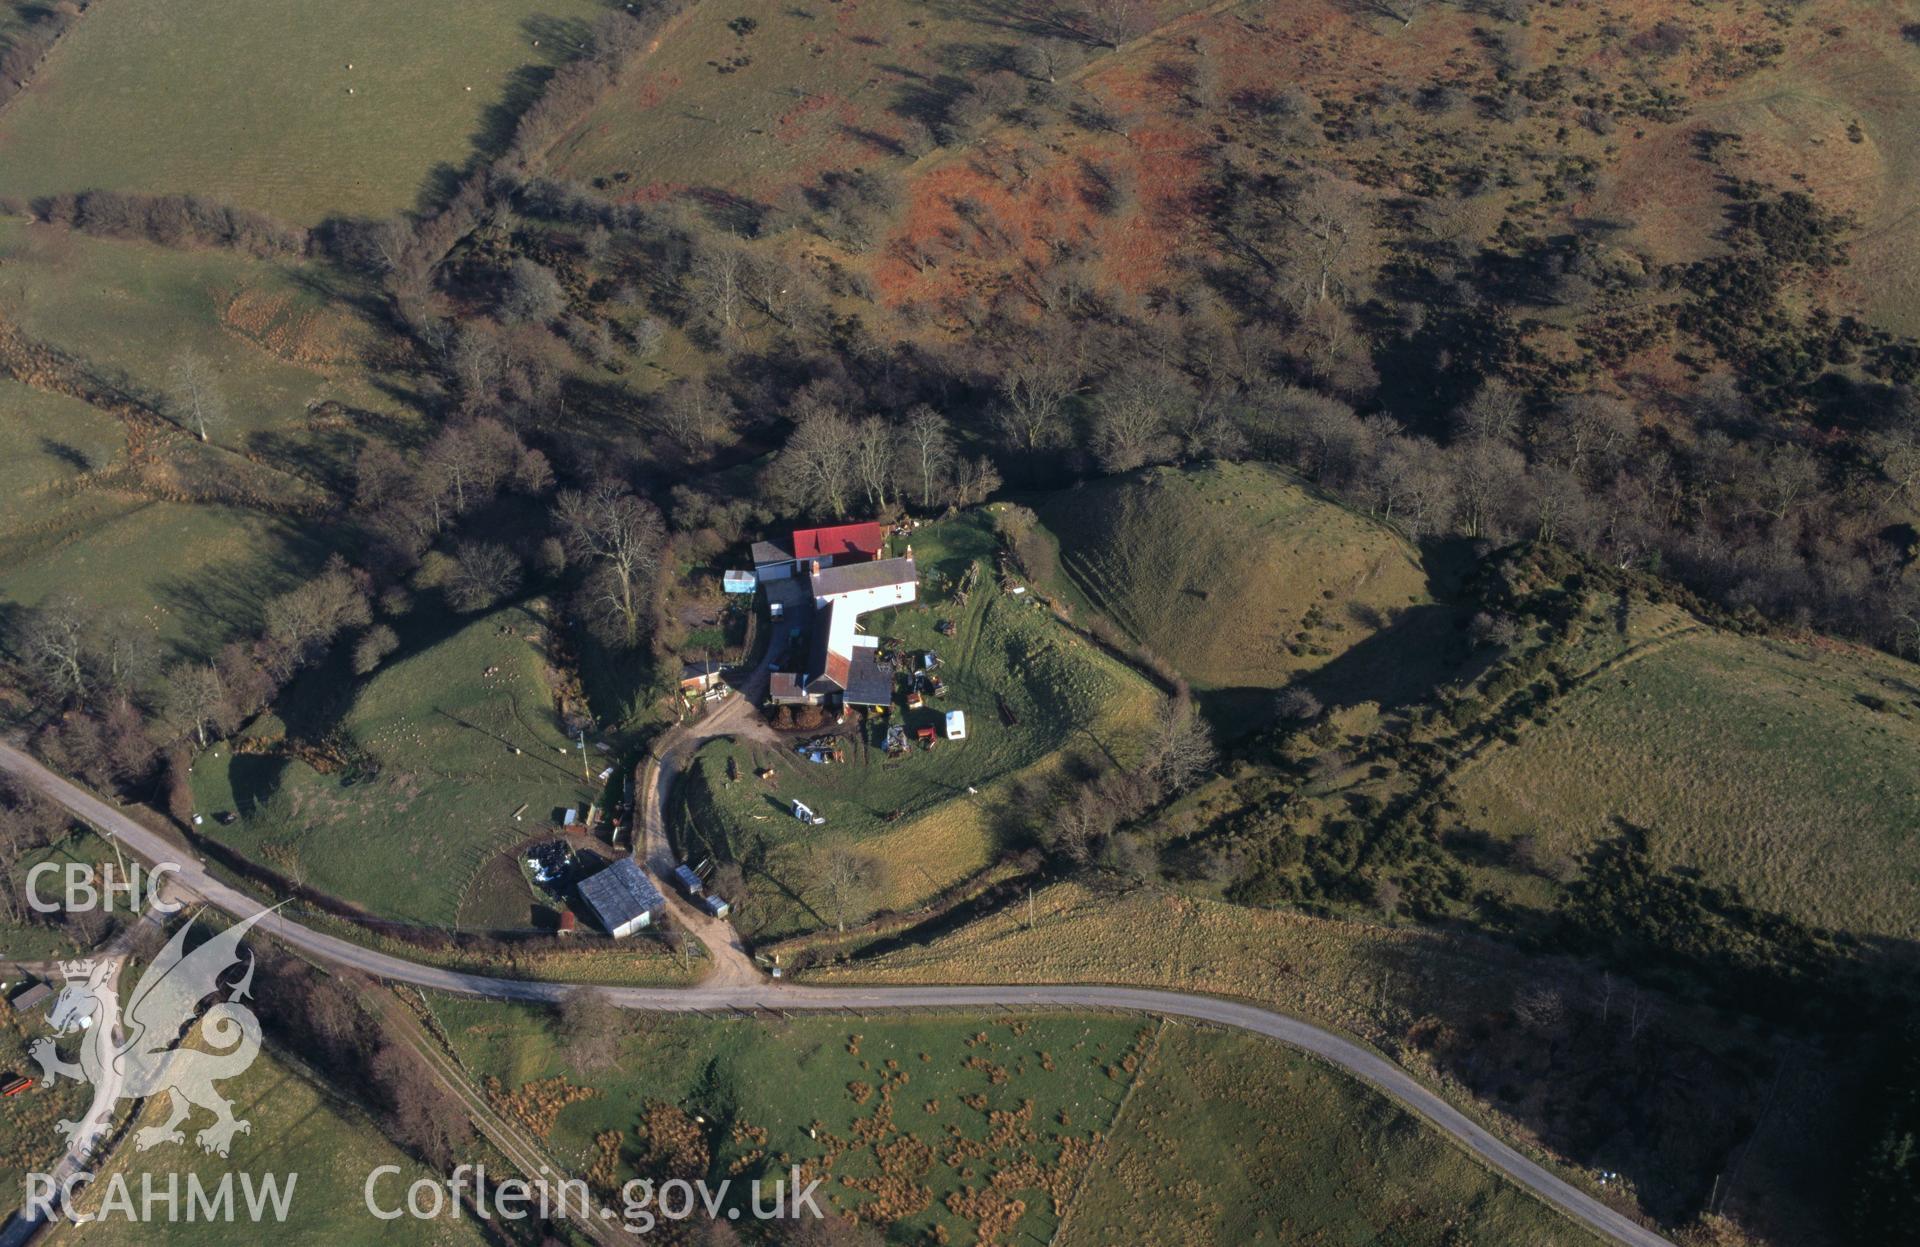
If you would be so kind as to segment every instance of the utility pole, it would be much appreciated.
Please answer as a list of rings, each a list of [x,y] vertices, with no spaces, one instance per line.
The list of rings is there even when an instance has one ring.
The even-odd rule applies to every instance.
[[[117,837],[113,832],[103,829],[99,829],[102,836],[107,839],[114,851],[119,873],[119,878],[123,880],[127,878],[125,864],[118,841]]]

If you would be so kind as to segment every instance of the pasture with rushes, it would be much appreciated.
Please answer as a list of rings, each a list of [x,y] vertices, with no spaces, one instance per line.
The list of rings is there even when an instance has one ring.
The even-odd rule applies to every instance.
[[[555,826],[556,811],[601,797],[601,783],[583,776],[579,749],[560,727],[545,649],[548,623],[539,599],[467,620],[411,619],[400,649],[357,690],[344,689],[345,705],[305,707],[311,723],[294,716],[293,742],[273,738],[271,726],[236,746],[222,743],[198,758],[193,773],[198,810],[238,815],[229,827],[210,817],[202,831],[281,874],[380,917],[438,926],[453,926],[469,889],[484,881],[494,856]],[[590,749],[589,764],[596,773],[612,760]]]
[[[192,1138],[211,1118],[199,1108],[180,1126],[187,1140],[140,1151],[130,1140],[116,1150],[75,1205],[83,1214],[99,1212],[115,1178],[125,1181],[137,1214],[141,1207],[143,1179],[163,1194],[169,1181],[178,1183],[179,1212],[168,1218],[165,1202],[155,1203],[151,1219],[129,1219],[124,1211],[109,1211],[84,1227],[57,1222],[46,1240],[52,1244],[194,1244],[199,1247],[257,1244],[266,1236],[276,1243],[326,1245],[343,1242],[462,1247],[495,1241],[451,1205],[442,1218],[379,1220],[368,1211],[364,1190],[374,1168],[392,1164],[399,1172],[384,1176],[375,1190],[382,1208],[404,1207],[408,1185],[418,1180],[442,1180],[389,1141],[364,1111],[300,1067],[264,1050],[247,1071],[220,1084],[237,1118],[250,1122],[250,1131],[235,1135],[227,1158],[203,1151]],[[270,1205],[258,1222],[248,1216],[243,1174],[259,1185],[271,1175],[293,1188],[285,1221],[276,1221]],[[212,1193],[224,1179],[232,1180],[234,1215],[229,1219],[188,1216],[189,1174]],[[146,1100],[134,1127],[160,1124],[169,1115],[167,1098]]]
[[[611,1068],[586,1071],[571,1066],[552,1011],[434,996],[432,1006],[442,1029],[467,1067],[491,1071],[493,1102],[541,1136],[564,1167],[606,1191],[635,1176],[732,1179],[728,1202],[745,1208],[751,1179],[789,1176],[791,1166],[826,1180],[817,1197],[825,1210],[857,1211],[895,1242],[1003,1242],[1048,1238],[1133,1081],[1151,1068],[1160,1027],[1147,1018],[1034,1012],[993,1018],[844,1016],[732,1021],[636,1016]]]
[[[1164,1243],[1391,1242],[1415,1247],[1469,1241],[1489,1247],[1598,1247],[1600,1240],[1472,1158],[1455,1144],[1377,1092],[1298,1053],[1254,1036],[1174,1025],[1164,1028],[1152,1061],[1105,1141],[1067,1220],[1061,1247],[1093,1247],[1125,1241]]]
[[[355,0],[317,6],[282,0],[255,5],[241,23],[217,0],[184,0],[158,8],[104,5],[89,12],[61,42],[33,84],[0,118],[0,140],[9,155],[0,174],[0,194],[29,195],[94,188],[208,195],[306,225],[331,216],[384,216],[416,206],[430,177],[465,166],[480,149],[491,149],[549,69],[576,54],[600,6],[588,0],[436,0],[402,6]]]
[[[1746,639],[1700,629],[1646,651],[1567,692],[1509,745],[1498,746],[1452,779],[1464,821],[1506,839],[1532,835],[1556,856],[1574,857],[1621,832],[1620,820],[1646,830],[1654,864],[1698,870],[1711,883],[1736,884],[1749,903],[1839,931],[1907,939],[1920,935],[1920,869],[1915,866],[1915,828],[1920,825],[1920,683],[1909,664],[1840,644]]]
[[[860,721],[850,716],[844,763],[814,764],[791,750],[748,741],[716,740],[698,752],[676,792],[670,825],[687,856],[739,861],[746,867],[748,892],[738,920],[759,938],[777,938],[821,925],[863,921],[874,910],[907,908],[984,867],[1005,845],[996,842],[994,810],[1010,796],[1010,779],[1050,776],[1070,754],[1101,754],[1122,765],[1135,758],[1160,696],[1145,679],[1061,625],[1029,595],[1004,593],[994,578],[989,515],[977,512],[953,521],[923,526],[910,537],[921,579],[916,603],[861,619],[867,633],[900,641],[903,654],[938,653],[946,692],[915,711],[906,708],[904,676],[898,677],[893,711]],[[847,850],[880,862],[884,876],[850,912],[828,911],[819,878],[827,857]],[[888,725],[933,726],[941,737],[930,751],[917,745],[890,759],[883,748]],[[942,716],[954,708],[966,712],[967,740],[946,741]],[[802,825],[791,813],[797,799],[828,820],[820,827]],[[964,606],[953,595],[975,566],[978,570]],[[952,637],[936,631],[942,619],[955,624]]]
[[[1265,1040],[1140,1017],[1033,1013],[991,1019],[883,1016],[725,1021],[636,1017],[610,1069],[574,1068],[552,1011],[435,996],[432,1009],[466,1065],[499,1072],[486,1086],[496,1106],[541,1137],[566,1167],[606,1190],[633,1176],[732,1178],[739,1200],[751,1178],[789,1172],[826,1177],[831,1204],[885,1230],[888,1241],[1020,1242],[1026,1234],[1071,1244],[1121,1241],[1255,1241],[1275,1227],[1340,1235],[1469,1228],[1477,1243],[1589,1244],[1547,1208],[1500,1182],[1415,1119],[1366,1088]]]
[[[1037,506],[1041,522],[1058,544],[1058,572],[1046,578],[1078,606],[1105,616],[1203,690],[1278,687],[1298,674],[1324,668],[1402,620],[1425,637],[1440,620],[1418,552],[1390,529],[1325,498],[1285,472],[1260,464],[1222,463],[1195,469],[1151,469],[1051,495]],[[1358,700],[1412,689],[1426,666],[1397,649],[1391,663],[1378,659],[1343,667],[1328,699]]]
[[[1462,932],[1326,918],[1199,899],[1155,887],[1101,888],[1066,881],[1037,890],[1031,899],[915,941],[886,941],[875,955],[859,955],[872,936],[817,936],[781,950],[793,978],[818,985],[877,984],[1103,983],[1155,987],[1248,1000],[1347,1034],[1384,1052],[1490,1130],[1593,1194],[1602,1168],[1629,1174],[1634,1195],[1669,1219],[1690,1217],[1734,1156],[1744,1156],[1738,1182],[1718,1188],[1723,1210],[1775,1228],[1782,1242],[1823,1241],[1827,1226],[1820,1194],[1839,1181],[1853,1119],[1844,1057],[1815,1059],[1801,1044],[1726,1025],[1726,1013],[1672,994],[1652,993],[1590,962],[1538,953]],[[1579,1040],[1543,1040],[1515,1020],[1516,1000],[1543,989],[1565,1002]],[[1622,1129],[1619,1113],[1642,1113],[1671,1125],[1650,1136]],[[1771,1098],[1770,1128],[1753,1130],[1744,1108]],[[1655,1020],[1635,1037],[1625,1027],[1629,999]],[[1672,1072],[1655,1086],[1644,1080],[1649,1067]]]

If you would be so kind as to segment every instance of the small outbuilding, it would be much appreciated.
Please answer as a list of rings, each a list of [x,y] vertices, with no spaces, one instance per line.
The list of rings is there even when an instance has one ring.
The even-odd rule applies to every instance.
[[[615,938],[622,938],[649,925],[654,915],[664,907],[664,897],[631,857],[623,858],[584,881],[580,886],[580,894],[606,932]]]
[[[730,903],[716,894],[710,894],[703,898],[702,905],[706,912],[712,917],[724,919],[730,915],[731,909]]]
[[[704,885],[699,875],[688,865],[683,863],[675,867],[674,880],[689,898],[697,898],[703,893]]]
[[[680,684],[682,692],[688,694],[702,694],[726,687],[724,683],[724,665],[715,659],[683,662]]]
[[[966,721],[964,711],[958,710],[946,712],[945,719],[945,730],[946,738],[951,741],[957,741],[966,739]]]
[[[45,1004],[54,995],[51,988],[46,982],[34,981],[8,999],[8,1003],[15,1012],[27,1013]]]

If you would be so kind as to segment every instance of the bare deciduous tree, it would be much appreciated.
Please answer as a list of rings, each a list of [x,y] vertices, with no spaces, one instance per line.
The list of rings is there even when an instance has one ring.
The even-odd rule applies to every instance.
[[[598,616],[612,625],[612,634],[622,644],[631,647],[640,636],[648,580],[658,568],[666,532],[658,510],[617,482],[606,481],[588,490],[566,490],[556,498],[555,519],[571,555],[593,562],[597,571],[586,592]]]
[[[336,557],[321,574],[301,586],[268,600],[264,611],[266,636],[283,668],[283,674],[298,668],[324,650],[343,630],[364,625],[370,621],[370,608],[363,579]]]
[[[164,689],[163,712],[179,732],[191,734],[203,749],[208,743],[210,727],[221,733],[232,730],[239,718],[218,668],[208,663],[189,662],[178,665],[168,672]]]
[[[848,513],[849,493],[855,482],[854,455],[858,434],[855,424],[825,395],[809,389],[792,405],[797,424],[776,464],[780,484],[803,507],[820,510],[834,518],[844,518]]]
[[[1179,448],[1169,429],[1191,402],[1191,391],[1180,377],[1164,367],[1144,365],[1123,368],[1102,385],[1093,400],[1093,452],[1103,472],[1122,473],[1149,463],[1164,462],[1175,454]]]
[[[930,406],[921,403],[908,411],[904,428],[904,444],[920,486],[922,508],[931,507],[935,488],[953,457],[953,447],[946,420]]]
[[[453,570],[445,586],[447,598],[455,610],[468,614],[488,609],[519,588],[523,572],[521,560],[511,551],[498,543],[482,541],[463,541],[456,547]]]
[[[356,643],[352,657],[352,664],[355,674],[364,675],[373,671],[384,659],[398,648],[398,638],[393,628],[385,624],[378,624],[365,631]]]
[[[853,473],[865,497],[869,512],[877,513],[886,510],[892,500],[894,473],[900,446],[897,429],[879,417],[868,417],[855,424],[852,448]]]
[[[651,423],[689,457],[701,454],[728,434],[738,413],[735,405],[725,392],[707,381],[689,381],[676,382],[650,411]]]
[[[482,419],[444,429],[428,446],[423,457],[422,485],[431,494],[443,494],[450,499],[454,516],[491,499],[503,483],[525,467],[527,471],[551,473],[541,456],[537,469],[527,461],[531,454],[517,435],[496,419]]]
[[[747,303],[749,266],[745,251],[728,240],[701,248],[690,271],[690,291],[698,307],[729,337],[738,334]]]
[[[1764,458],[1762,469],[1754,483],[1757,507],[1762,513],[1776,521],[1783,521],[1804,497],[1815,490],[1820,483],[1821,467],[1813,453],[1800,445],[1788,443],[1778,446]]]
[[[1483,382],[1470,398],[1453,413],[1453,421],[1460,437],[1470,439],[1476,437],[1503,444],[1511,444],[1517,440],[1523,424],[1525,409],[1523,395],[1505,382],[1496,378]]]
[[[219,387],[217,373],[208,358],[193,351],[184,351],[176,358],[169,373],[181,418],[203,443],[210,440],[210,432],[224,420],[226,412],[225,399]]]
[[[566,308],[566,296],[558,277],[548,268],[530,259],[516,258],[510,265],[500,304],[501,319],[508,324],[534,323],[543,324],[554,320]]]
[[[1292,227],[1282,238],[1287,251],[1279,266],[1281,285],[1290,292],[1296,307],[1303,308],[1313,301],[1335,300],[1350,304],[1364,295],[1383,256],[1370,202],[1361,189],[1324,172],[1294,183],[1282,209],[1286,220]]]
[[[1217,756],[1210,729],[1189,698],[1184,696],[1169,699],[1161,708],[1157,736],[1153,744],[1148,767],[1168,794],[1181,791],[1214,766]]]
[[[557,1010],[558,1027],[570,1062],[583,1072],[592,1073],[610,1069],[617,1064],[622,1043],[634,1030],[632,1015],[616,1006],[601,990],[589,986],[569,990],[562,998]]]
[[[866,910],[882,887],[885,877],[885,863],[871,856],[843,851],[819,854],[818,885],[838,930],[844,933],[849,915]]]
[[[84,700],[91,686],[90,619],[87,608],[71,594],[61,593],[49,598],[33,611],[21,631],[20,644],[22,654],[29,666],[58,694]]]
[[[995,415],[1008,441],[1018,449],[1032,451],[1055,444],[1065,427],[1065,405],[1083,386],[1083,374],[1077,351],[1058,341],[1027,340],[1000,365],[1000,393],[1002,400]]]

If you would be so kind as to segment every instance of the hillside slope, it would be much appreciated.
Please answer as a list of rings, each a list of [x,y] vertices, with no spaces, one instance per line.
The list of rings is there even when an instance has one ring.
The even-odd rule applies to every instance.
[[[1697,869],[1709,884],[1736,884],[1750,902],[1812,924],[1860,934],[1914,938],[1920,929],[1920,669],[1883,655],[1836,645],[1749,639],[1697,628],[1642,647],[1571,688],[1533,725],[1454,777],[1464,819],[1504,839],[1534,836],[1550,854],[1573,856],[1631,826],[1646,830],[1648,850],[1658,865]]]
[[[1310,492],[1289,475],[1262,465],[1225,463],[1192,470],[1155,470],[1104,480],[1055,496],[1038,509],[1042,522],[1060,543],[1060,577],[1071,595],[1104,615],[1203,689],[1279,687],[1298,673],[1322,668],[1398,622],[1415,623],[1433,603],[1417,552],[1392,531]]]

